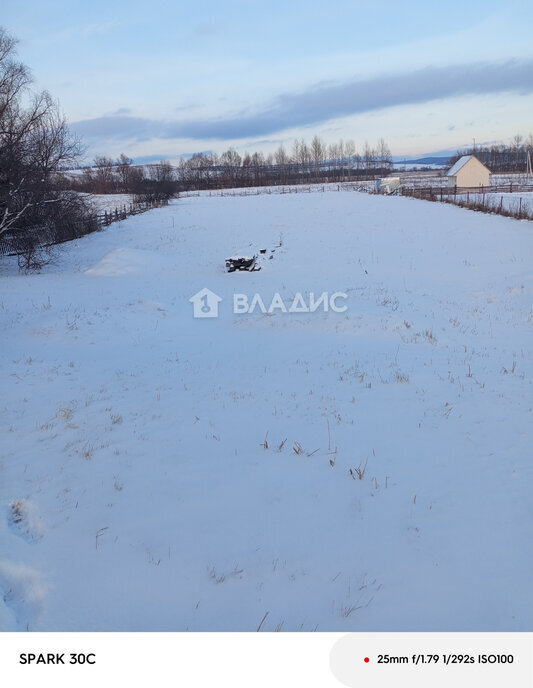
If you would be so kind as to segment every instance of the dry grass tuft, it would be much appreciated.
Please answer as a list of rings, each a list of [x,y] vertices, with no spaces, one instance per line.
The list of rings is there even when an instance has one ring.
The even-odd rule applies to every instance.
[[[397,382],[402,383],[408,383],[409,381],[409,376],[402,373],[400,372],[402,371],[397,370],[395,376]]]
[[[368,457],[365,461],[364,466],[359,465],[355,470],[355,473],[350,467],[349,472],[353,479],[355,480],[357,474],[358,480],[362,480],[365,475],[368,461]]]

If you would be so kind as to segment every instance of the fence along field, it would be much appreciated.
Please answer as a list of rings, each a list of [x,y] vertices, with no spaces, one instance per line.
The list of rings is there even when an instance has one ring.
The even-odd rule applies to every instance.
[[[430,201],[437,201],[455,204],[473,210],[506,216],[518,219],[533,220],[533,181],[524,180],[524,176],[517,176],[515,181],[509,181],[509,174],[503,180],[495,175],[496,179],[491,179],[491,184],[486,187],[450,187],[442,185],[414,186],[402,186],[400,190],[401,195]]]
[[[433,184],[424,186],[406,185],[405,180],[398,190],[388,195],[400,195],[425,200],[452,203],[468,209],[511,217],[517,219],[533,220],[533,184],[520,181],[506,181],[514,175],[505,175],[505,181],[499,180],[487,187],[448,187],[443,185],[444,178],[439,176],[417,175],[409,178],[409,184],[423,180]],[[180,197],[219,196],[244,196],[322,192],[358,191],[370,193],[376,193],[375,180],[362,180],[356,183],[303,184],[275,186],[249,187],[220,190],[199,190],[180,193]],[[514,174],[515,179],[523,179]]]
[[[39,227],[32,230],[25,229],[24,234],[6,231],[0,236],[0,256],[27,256],[39,249],[49,248],[86,235],[95,231],[99,231],[117,221],[124,220],[128,217],[142,213],[157,207],[161,207],[168,204],[168,200],[160,200],[156,201],[146,201],[130,204],[123,204],[119,207],[101,212],[96,212],[84,220],[69,224],[69,233],[65,236],[57,236],[55,228]]]

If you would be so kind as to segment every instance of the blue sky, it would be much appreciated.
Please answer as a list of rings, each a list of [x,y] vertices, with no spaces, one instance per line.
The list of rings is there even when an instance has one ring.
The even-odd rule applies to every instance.
[[[383,136],[395,155],[417,155],[484,142],[508,141],[516,132],[526,135],[533,131],[533,2],[524,0],[431,3],[426,0],[307,2],[286,0],[257,3],[232,0],[185,2],[99,0],[83,3],[78,0],[2,0],[1,25],[20,39],[18,57],[32,69],[38,88],[46,88],[58,99],[72,127],[88,144],[88,158],[95,154],[169,157],[207,150],[272,151],[282,142],[289,147],[296,136],[310,140],[316,132],[329,143],[340,138],[353,139],[359,149]]]

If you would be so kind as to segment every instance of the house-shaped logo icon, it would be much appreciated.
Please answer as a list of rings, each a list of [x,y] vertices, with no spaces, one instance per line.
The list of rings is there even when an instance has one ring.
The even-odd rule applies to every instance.
[[[194,318],[214,318],[218,317],[218,303],[223,300],[216,294],[207,288],[204,288],[189,299],[189,301],[193,303]]]

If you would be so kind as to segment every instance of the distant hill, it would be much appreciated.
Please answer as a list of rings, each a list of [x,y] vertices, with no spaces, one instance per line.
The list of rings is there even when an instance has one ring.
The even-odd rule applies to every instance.
[[[445,167],[449,163],[450,157],[448,156],[431,156],[415,159],[393,158],[394,164],[398,165],[402,164],[411,165],[437,165]]]

